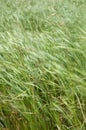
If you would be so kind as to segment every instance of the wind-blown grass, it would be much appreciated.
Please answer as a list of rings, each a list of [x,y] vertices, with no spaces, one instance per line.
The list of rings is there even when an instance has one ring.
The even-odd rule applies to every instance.
[[[1,0],[0,3],[0,129],[15,130],[86,130],[86,53],[86,7],[85,9],[86,4],[85,0],[50,0],[14,0],[16,1],[8,0]]]

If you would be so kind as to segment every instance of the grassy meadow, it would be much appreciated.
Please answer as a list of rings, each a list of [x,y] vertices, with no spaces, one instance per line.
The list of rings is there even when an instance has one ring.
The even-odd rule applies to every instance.
[[[86,0],[0,0],[0,130],[86,130]]]

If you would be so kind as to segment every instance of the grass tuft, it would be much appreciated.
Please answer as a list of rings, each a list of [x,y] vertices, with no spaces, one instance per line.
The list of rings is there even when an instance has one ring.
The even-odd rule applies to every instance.
[[[65,0],[65,2],[62,0],[15,0],[14,2],[11,0],[1,0],[0,3],[0,130],[86,130],[86,53],[86,16],[85,14],[86,10],[85,6],[86,2],[85,0]]]

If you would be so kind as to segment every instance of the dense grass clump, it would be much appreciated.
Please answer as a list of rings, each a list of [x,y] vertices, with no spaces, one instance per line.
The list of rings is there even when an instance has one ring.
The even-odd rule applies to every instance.
[[[14,0],[0,0],[0,130],[86,130],[86,7],[86,0]]]

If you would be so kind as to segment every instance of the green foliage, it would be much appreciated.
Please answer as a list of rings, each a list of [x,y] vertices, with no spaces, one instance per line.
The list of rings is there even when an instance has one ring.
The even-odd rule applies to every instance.
[[[86,0],[23,0],[14,0],[16,1],[8,0],[1,0],[0,3],[0,130],[6,129],[7,130],[86,130],[86,13]]]

